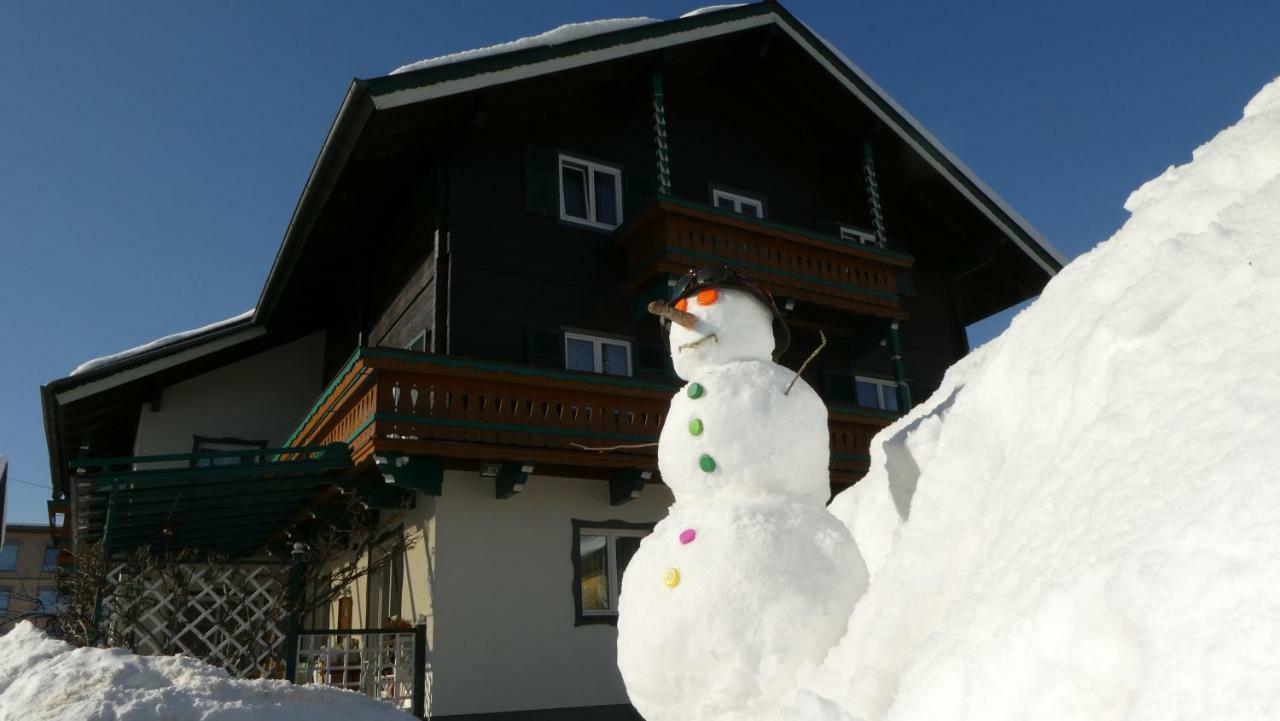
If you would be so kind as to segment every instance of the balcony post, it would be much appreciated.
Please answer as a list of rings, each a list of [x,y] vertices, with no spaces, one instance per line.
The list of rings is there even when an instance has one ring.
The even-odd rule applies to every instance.
[[[656,163],[658,186],[657,191],[659,196],[671,196],[671,185],[670,168],[665,111],[663,72],[662,64],[658,64],[654,69],[652,76],[652,98],[655,140]]]
[[[285,678],[290,683],[296,683],[300,622],[307,548],[306,543],[296,542],[292,546],[291,563],[288,579],[287,626],[284,640],[285,650]]]

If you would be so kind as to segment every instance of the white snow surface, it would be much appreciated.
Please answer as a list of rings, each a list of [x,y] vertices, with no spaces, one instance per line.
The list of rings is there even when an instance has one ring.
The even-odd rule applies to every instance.
[[[252,721],[267,719],[280,721],[408,721],[415,718],[384,703],[356,693],[320,686],[297,686],[281,681],[232,679],[222,670],[183,656],[138,656],[121,649],[76,648],[47,636],[28,622],[23,622],[0,638],[0,721]]]
[[[936,394],[876,437],[868,476],[829,506],[851,528],[873,577],[852,615],[847,634],[805,684],[804,718],[877,721],[1051,719],[1152,721],[1280,718],[1280,362],[1280,83],[1277,79],[1250,101],[1240,121],[1196,150],[1190,163],[1169,169],[1131,194],[1125,206],[1132,216],[1114,236],[1064,269],[1005,333],[953,367]]]
[[[250,309],[235,316],[212,323],[202,327],[167,335],[144,344],[119,352],[85,361],[72,370],[69,375],[73,376],[86,372],[165,346],[247,320],[252,317],[255,309]]]
[[[702,7],[686,12],[680,16],[681,19],[694,17],[722,10],[740,7],[745,3],[737,3],[733,4],[721,4]]]
[[[586,37],[643,25],[659,22],[658,19],[647,17],[630,17],[598,20],[566,24],[536,35],[524,37],[508,42],[429,58],[404,65],[390,71],[392,75],[443,65],[512,52],[533,47],[556,45]]]

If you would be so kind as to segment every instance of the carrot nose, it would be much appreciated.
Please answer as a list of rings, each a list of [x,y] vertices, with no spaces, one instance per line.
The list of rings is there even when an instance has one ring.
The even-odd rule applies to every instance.
[[[653,314],[671,321],[687,329],[692,329],[696,326],[697,319],[695,316],[685,311],[679,310],[661,301],[654,301],[648,304],[648,311]]]

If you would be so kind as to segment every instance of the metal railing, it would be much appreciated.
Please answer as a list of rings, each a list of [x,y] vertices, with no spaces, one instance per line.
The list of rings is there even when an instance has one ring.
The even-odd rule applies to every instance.
[[[295,683],[325,685],[355,691],[412,713],[419,718],[425,718],[426,672],[426,628],[423,623],[411,628],[330,630],[302,630],[298,632]]]

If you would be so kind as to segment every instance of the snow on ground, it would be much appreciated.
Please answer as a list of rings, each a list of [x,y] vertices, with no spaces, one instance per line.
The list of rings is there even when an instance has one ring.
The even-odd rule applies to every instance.
[[[71,371],[70,375],[73,376],[93,370],[103,366],[196,336],[223,328],[247,320],[253,316],[254,308],[237,315],[199,328],[167,335],[142,345],[102,357],[92,359],[81,364]]]
[[[229,678],[225,672],[185,656],[138,656],[121,649],[75,648],[59,640],[51,639],[26,621],[0,638],[0,721],[261,721],[409,721],[414,717],[363,695],[321,686],[297,686],[281,681],[248,681]]]
[[[845,711],[808,696],[806,719],[1020,719],[1143,720],[1280,718],[1280,328],[1280,86],[1278,79],[1253,98],[1240,121],[1195,151],[1192,162],[1170,169],[1129,196],[1131,217],[1113,237],[1063,270],[1001,336],[956,365],[933,397],[877,437],[869,477],[834,500],[831,509],[851,527],[874,577],[853,614],[848,633],[807,686]]]
[[[540,34],[521,38],[508,42],[429,58],[401,66],[391,71],[391,75],[415,71],[426,68],[512,52],[528,48],[560,44],[582,38],[628,28],[659,22],[656,18],[645,17],[606,19],[585,22],[566,24]]]

